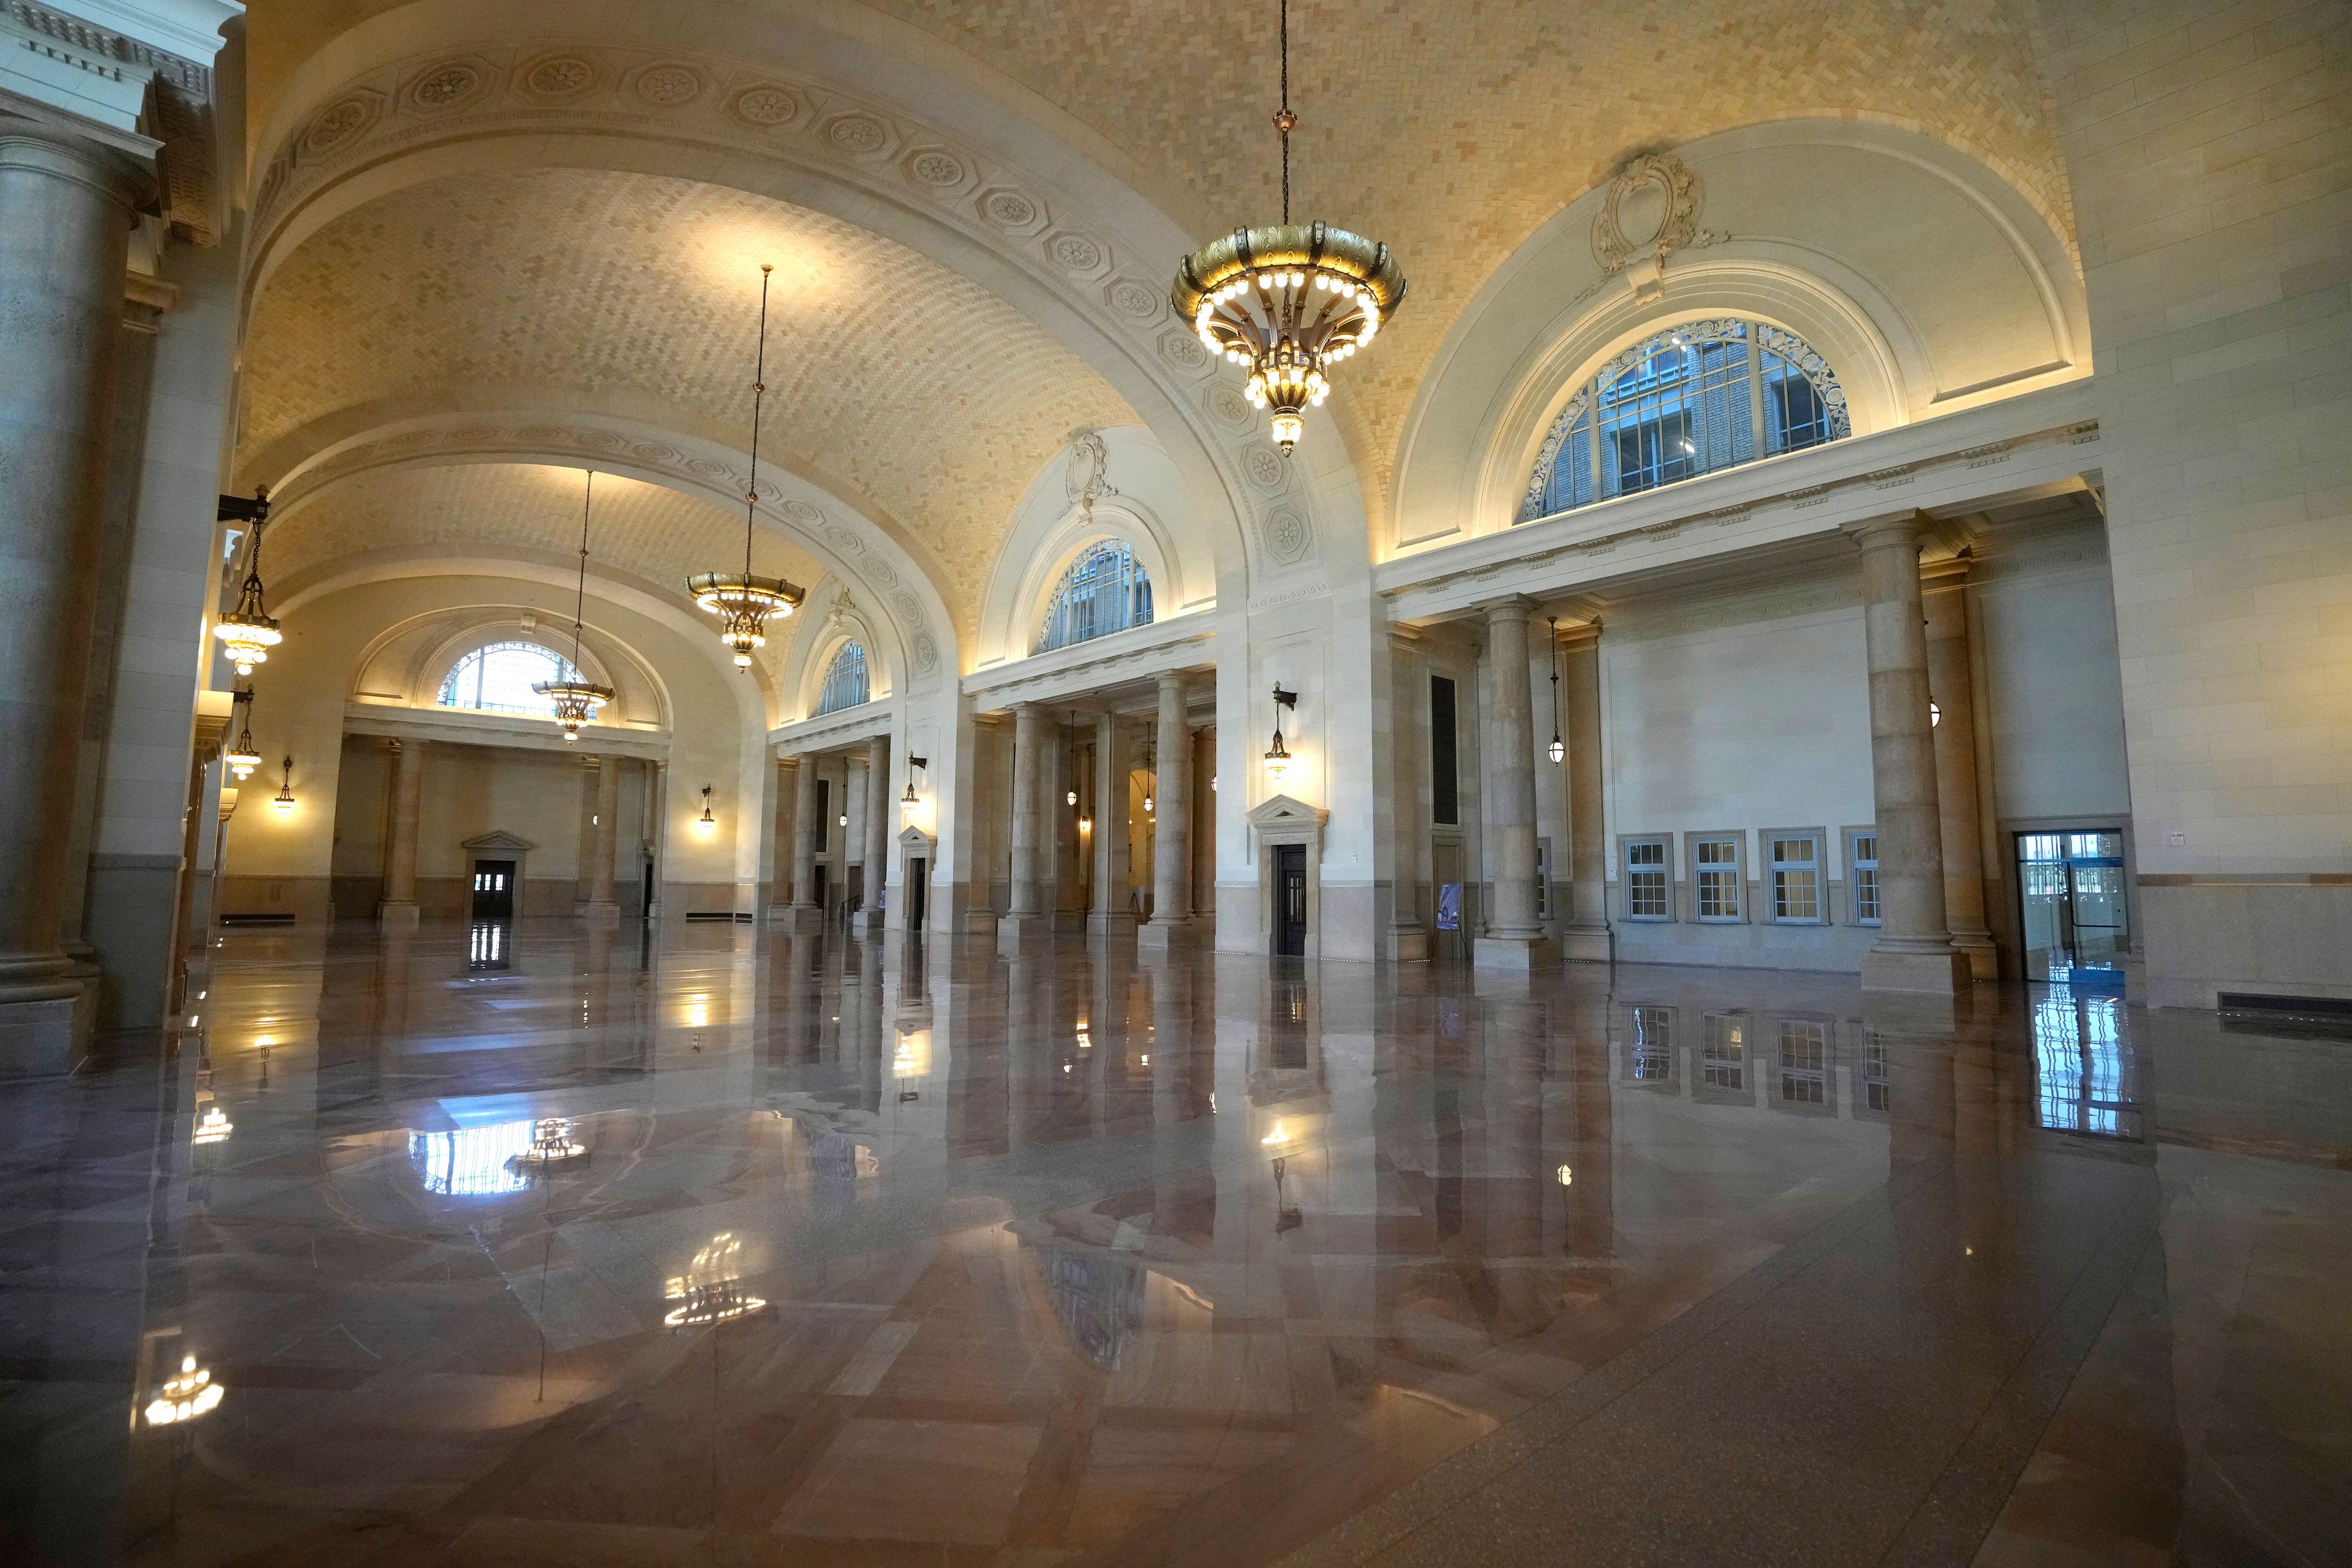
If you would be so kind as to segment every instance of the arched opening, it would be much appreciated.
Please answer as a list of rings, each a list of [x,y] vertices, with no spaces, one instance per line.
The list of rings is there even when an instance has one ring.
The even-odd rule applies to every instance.
[[[551,700],[533,690],[534,684],[583,679],[573,664],[552,651],[532,642],[509,641],[490,644],[470,652],[458,660],[443,681],[436,701],[442,707],[551,719],[556,716]]]
[[[1064,573],[1048,598],[1034,651],[1044,653],[1150,622],[1154,619],[1151,583],[1131,547],[1121,540],[1105,540],[1087,546]]]
[[[871,694],[866,651],[861,644],[852,641],[844,643],[830,659],[822,681],[815,713],[826,714],[868,702]]]
[[[1834,370],[1802,338],[1762,321],[1727,317],[1685,321],[1644,339],[1608,360],[1575,392],[1554,421],[1538,452],[1517,520],[1522,522],[1844,437],[1853,432],[1844,391]]]

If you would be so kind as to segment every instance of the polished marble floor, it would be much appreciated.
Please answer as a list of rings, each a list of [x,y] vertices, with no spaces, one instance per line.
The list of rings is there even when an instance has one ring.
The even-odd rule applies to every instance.
[[[75,1082],[0,1086],[0,1556],[10,1563],[670,1564],[2314,1563],[2352,1562],[2352,1039],[2126,1007],[2110,994],[1985,993],[1956,1016],[1882,1005],[1832,976],[1620,967],[1495,988],[1458,971],[1382,972],[1193,954],[1142,963],[1070,942],[1035,960],[718,925],[605,933],[527,921],[516,929],[228,932],[192,1021],[163,1042],[126,1041]],[[533,1165],[535,1135],[581,1152]]]

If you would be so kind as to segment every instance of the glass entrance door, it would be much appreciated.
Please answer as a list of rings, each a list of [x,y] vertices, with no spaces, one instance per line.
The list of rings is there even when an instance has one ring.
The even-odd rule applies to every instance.
[[[2080,986],[2122,986],[2121,958],[2130,951],[2129,921],[2120,831],[2111,827],[2016,834],[2026,974],[2030,980],[2063,982]]]

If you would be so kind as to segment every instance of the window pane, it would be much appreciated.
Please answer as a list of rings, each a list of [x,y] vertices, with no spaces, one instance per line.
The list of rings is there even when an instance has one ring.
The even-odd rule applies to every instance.
[[[852,642],[844,645],[828,665],[816,711],[822,715],[868,701],[870,693],[866,656],[861,645]]]
[[[535,683],[580,679],[576,668],[554,652],[531,643],[511,642],[488,645],[464,657],[445,680],[437,701],[446,706],[551,719],[556,715],[552,701],[530,689]]]
[[[1110,540],[1087,547],[1066,571],[1051,595],[1035,651],[1049,651],[1154,620],[1150,582],[1126,543]]]
[[[1738,839],[1702,839],[1696,842],[1697,915],[1700,920],[1738,920],[1741,914],[1740,875],[1738,866]]]

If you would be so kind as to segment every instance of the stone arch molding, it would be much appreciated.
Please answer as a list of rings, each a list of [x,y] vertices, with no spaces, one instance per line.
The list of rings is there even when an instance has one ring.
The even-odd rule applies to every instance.
[[[810,595],[810,613],[793,633],[783,662],[784,724],[815,717],[820,688],[831,658],[843,645],[855,641],[866,650],[870,702],[885,702],[904,690],[903,671],[896,663],[890,641],[877,636],[874,622],[856,599],[837,584]]]
[[[709,180],[824,211],[917,249],[1000,294],[1100,372],[1146,420],[1184,473],[1219,561],[1264,577],[1312,568],[1325,556],[1320,520],[1359,527],[1367,505],[1352,469],[1281,462],[1232,379],[1166,305],[1165,268],[1195,241],[1113,174],[1089,164],[1079,176],[1124,198],[1129,221],[1109,222],[1001,153],[925,122],[885,98],[772,62],[824,59],[845,68],[857,51],[823,26],[821,6],[763,21],[770,59],[698,52],[644,39],[547,39],[541,11],[530,5],[425,0],[353,28],[296,71],[257,145],[252,247],[244,291],[247,321],[276,266],[331,219],[399,188],[490,168],[593,167]],[[722,26],[688,4],[663,19],[678,38],[703,28],[760,47],[730,8]],[[404,51],[397,60],[369,60],[377,41]],[[1035,143],[1033,132],[1002,127],[1002,142]],[[420,36],[444,36],[441,47],[417,49]],[[1151,237],[1128,240],[1139,216]],[[1062,144],[1050,156],[1066,165],[1074,154]]]
[[[559,636],[538,613],[511,605],[452,605],[411,616],[383,630],[362,651],[354,666],[352,696],[363,701],[399,696],[416,708],[435,708],[441,685],[461,659],[478,648],[500,642],[529,642],[568,660],[574,658],[567,625]],[[615,689],[615,701],[608,706],[601,721],[639,730],[668,730],[673,709],[668,689],[654,665],[623,640],[600,628],[589,627],[581,641],[576,663],[587,679]]]
[[[419,463],[528,462],[592,468],[689,493],[730,510],[739,507],[749,482],[749,464],[742,455],[720,444],[670,432],[650,433],[620,422],[580,418],[518,419],[480,416],[447,416],[410,421],[342,442],[290,472],[278,490],[278,517],[287,521],[343,480],[377,468]],[[952,616],[929,575],[887,531],[797,476],[762,464],[759,521],[812,554],[829,574],[859,584],[868,601],[885,611],[886,647],[908,689],[943,679],[957,662]],[[683,583],[660,584],[683,601]]]
[[[1790,121],[1732,131],[1630,162],[1534,232],[1463,310],[1417,395],[1400,448],[1393,526],[1385,554],[1512,527],[1546,432],[1588,375],[1612,355],[1655,331],[1694,318],[1738,315],[1804,339],[1835,369],[1857,437],[2086,373],[2087,310],[2073,252],[2028,200],[1991,169],[1922,134],[1870,121]],[[1854,217],[1855,186],[1904,204],[1913,226],[1891,238]]]

